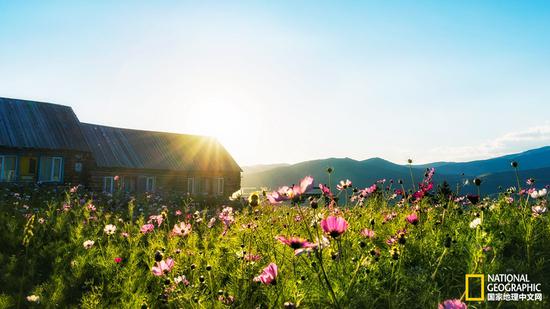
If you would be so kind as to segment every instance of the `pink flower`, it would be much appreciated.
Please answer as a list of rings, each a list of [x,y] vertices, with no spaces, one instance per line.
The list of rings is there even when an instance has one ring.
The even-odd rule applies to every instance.
[[[209,227],[207,228],[212,228],[214,225],[216,221],[216,218],[214,217],[210,219],[207,225]]]
[[[374,238],[375,237],[375,233],[374,230],[370,230],[367,228],[366,228],[361,231],[361,235],[370,239]]]
[[[152,273],[156,276],[161,276],[165,274],[170,272],[174,265],[174,263],[173,259],[169,258],[165,260],[161,260],[160,262],[156,262],[156,265],[152,267]]]
[[[410,215],[406,217],[406,221],[411,224],[416,225],[419,221],[419,219],[416,213],[414,213],[410,214]]]
[[[316,245],[306,240],[299,237],[294,237],[286,238],[283,236],[277,236],[276,239],[280,242],[287,245],[293,249],[296,256],[304,251],[299,249],[308,249],[316,247]]]
[[[301,180],[299,185],[295,185],[291,188],[287,186],[280,187],[277,191],[274,191],[266,195],[271,204],[278,204],[284,201],[290,200],[303,194],[310,190],[313,186],[314,179],[310,176],[307,176]]]
[[[122,232],[121,235],[122,237],[127,238],[129,237],[129,233],[125,232]]]
[[[117,264],[122,262],[122,258],[120,257],[115,257],[114,260],[115,264],[116,262]]]
[[[459,300],[460,299],[448,299],[450,300],[445,300],[443,303],[439,304],[438,309],[467,309],[467,305]]]
[[[352,183],[349,179],[344,180],[346,181],[342,180],[341,180],[339,184],[335,187],[340,191],[341,191],[346,189],[350,187],[351,187]]]
[[[191,233],[192,227],[190,223],[189,223],[180,222],[180,223],[175,224],[172,231],[172,235],[182,236],[186,236]]]
[[[333,216],[329,216],[329,217],[321,221],[321,226],[325,233],[329,234],[331,237],[335,238],[341,235],[346,231],[348,227],[348,223],[344,218],[340,217]]]
[[[255,262],[260,260],[261,258],[261,256],[257,254],[248,253],[244,255],[244,260],[248,262]]]
[[[140,232],[144,234],[146,234],[153,231],[154,229],[154,225],[152,224],[145,224],[140,228]]]
[[[312,189],[314,180],[313,177],[309,176],[305,176],[300,182],[300,184],[299,186],[295,185],[293,188],[293,191],[295,195],[299,195],[303,194]]]
[[[182,215],[182,211],[180,210],[176,210],[175,213],[176,216],[181,216]]]
[[[164,220],[163,216],[161,215],[150,215],[149,218],[148,223],[156,223],[158,228],[161,225]]]
[[[330,197],[332,197],[333,196],[331,191],[329,187],[322,184],[319,184],[319,187],[323,194],[324,195]]]
[[[87,209],[91,212],[92,212],[96,211],[96,207],[92,204],[91,203],[87,205]]]
[[[275,263],[271,263],[265,268],[264,268],[262,273],[258,276],[253,279],[256,282],[260,282],[264,284],[275,284],[275,282],[278,272],[278,268],[276,264]]]

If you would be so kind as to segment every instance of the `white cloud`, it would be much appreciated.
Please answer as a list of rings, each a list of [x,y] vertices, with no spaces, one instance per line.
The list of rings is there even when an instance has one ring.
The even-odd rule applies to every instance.
[[[542,125],[531,127],[521,131],[507,133],[490,141],[474,146],[442,147],[433,148],[429,152],[429,156],[438,161],[442,160],[449,161],[464,161],[489,158],[527,150],[530,149],[550,145],[550,122]]]

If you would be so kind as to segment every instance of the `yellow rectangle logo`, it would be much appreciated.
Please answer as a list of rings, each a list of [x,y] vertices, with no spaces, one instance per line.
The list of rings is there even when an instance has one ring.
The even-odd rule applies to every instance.
[[[485,286],[484,281],[484,274],[466,274],[465,281],[465,300],[468,301],[484,301],[485,292],[484,290]],[[469,284],[470,278],[479,278],[481,281],[481,292],[479,297],[470,297]]]

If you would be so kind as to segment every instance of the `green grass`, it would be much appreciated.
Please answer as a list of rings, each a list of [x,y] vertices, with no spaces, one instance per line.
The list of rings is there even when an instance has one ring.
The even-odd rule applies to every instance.
[[[464,205],[430,194],[417,203],[399,203],[379,192],[368,197],[362,205],[342,205],[329,209],[322,197],[316,210],[306,200],[294,205],[288,204],[270,205],[263,196],[258,206],[252,207],[243,201],[232,202],[235,220],[224,235],[225,225],[218,219],[212,228],[208,227],[210,219],[217,216],[223,205],[217,204],[203,211],[181,198],[142,197],[129,201],[120,195],[93,200],[84,192],[69,193],[19,188],[3,190],[0,202],[0,245],[0,307],[125,308],[158,307],[199,308],[280,308],[289,303],[305,308],[434,308],[446,299],[463,299],[465,273],[527,273],[532,282],[543,283],[544,302],[515,303],[514,305],[541,308],[549,305],[547,284],[550,280],[550,225],[547,213],[534,217],[530,207],[535,204],[547,204],[547,199],[529,200],[515,196],[515,203],[506,203],[504,194],[494,199],[486,199],[475,205]],[[316,220],[330,215],[342,216],[350,225],[344,235],[330,241],[330,246],[294,257],[293,249],[275,240],[275,236],[298,236],[313,242],[325,235]],[[176,265],[165,276],[154,276],[151,270],[158,250],[165,259],[172,257]],[[279,266],[275,285],[265,285],[253,281],[271,261]],[[144,234],[139,230],[151,214],[164,216],[164,222],[150,233]],[[193,231],[187,236],[170,235],[174,224],[181,221],[191,222]],[[511,303],[466,302],[472,308],[505,307]],[[405,239],[391,246],[385,242],[399,230],[406,228]],[[418,225],[408,224],[404,218],[416,209],[419,219]],[[364,238],[360,233],[363,228],[373,229],[377,235],[372,239]],[[242,256],[250,253],[262,256],[257,262],[247,262]],[[104,226],[112,223],[117,229],[113,235],[105,235]],[[40,303],[28,302],[28,295],[39,295]],[[483,219],[478,228],[469,228],[475,218]],[[86,250],[83,245],[87,239],[95,242],[92,248]],[[174,282],[177,276],[185,276],[188,284]],[[385,214],[397,213],[395,218],[384,223]],[[86,206],[92,202],[98,210],[91,212]],[[70,209],[63,211],[63,204],[71,205]],[[121,263],[114,262],[117,257],[123,258]],[[176,217],[175,210],[183,211]]]

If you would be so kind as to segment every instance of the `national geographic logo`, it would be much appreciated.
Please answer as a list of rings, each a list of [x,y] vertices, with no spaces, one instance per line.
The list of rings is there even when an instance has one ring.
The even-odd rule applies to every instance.
[[[466,274],[465,279],[465,300],[470,301],[542,301],[542,284],[530,281],[527,274],[487,274],[487,284],[485,284],[485,274]]]

